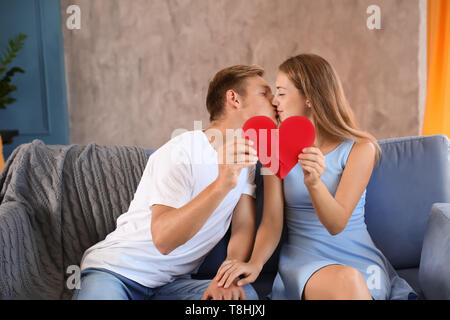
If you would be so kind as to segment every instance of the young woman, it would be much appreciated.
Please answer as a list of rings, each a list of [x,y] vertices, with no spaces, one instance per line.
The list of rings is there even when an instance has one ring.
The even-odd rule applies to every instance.
[[[316,55],[302,54],[287,60],[280,65],[276,83],[276,94],[272,102],[276,106],[280,122],[292,116],[305,116],[313,123],[316,133],[315,141],[312,147],[304,149],[298,158],[298,163],[282,182],[275,176],[264,176],[264,205],[262,221],[258,230],[250,262],[224,261],[216,276],[220,285],[228,286],[235,280],[240,286],[253,282],[258,276],[265,262],[270,258],[280,239],[282,229],[284,209],[288,236],[281,248],[278,273],[274,282],[271,295],[271,299],[416,299],[417,295],[405,280],[401,279],[385,257],[375,246],[367,230],[364,218],[364,209],[366,189],[374,167],[380,161],[381,149],[374,137],[368,133],[358,129],[336,72],[326,60]],[[240,275],[245,276],[238,281]]]

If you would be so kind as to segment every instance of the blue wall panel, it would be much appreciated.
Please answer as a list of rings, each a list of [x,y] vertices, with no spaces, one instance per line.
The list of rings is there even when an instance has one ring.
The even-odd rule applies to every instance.
[[[5,160],[18,145],[30,142],[34,139],[40,139],[47,144],[69,144],[68,108],[67,107],[63,49],[61,9],[59,0],[0,0],[0,49],[5,48],[9,39],[21,32],[28,35],[25,45],[11,65],[20,67],[25,70],[25,74],[14,74],[13,83],[19,89],[11,95],[18,100],[7,107],[7,110],[0,110],[0,130],[19,130],[19,136],[14,137],[14,144],[4,146],[4,152]]]

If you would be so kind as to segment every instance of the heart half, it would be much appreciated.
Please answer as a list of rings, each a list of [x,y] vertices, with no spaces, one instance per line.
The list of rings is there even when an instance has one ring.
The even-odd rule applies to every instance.
[[[300,116],[293,116],[284,120],[279,128],[280,142],[280,171],[279,175],[282,180],[287,175],[298,162],[298,157],[302,152],[303,149],[313,145],[315,138],[315,130],[313,125],[308,118]]]
[[[298,156],[302,151],[303,148],[312,146],[315,139],[315,130],[313,125],[310,120],[305,117],[299,116],[292,116],[283,121],[278,130],[276,125],[270,118],[263,116],[256,116],[247,120],[243,127],[243,137],[251,140],[256,144],[256,148],[260,162],[272,172],[283,180],[287,175],[298,162]]]

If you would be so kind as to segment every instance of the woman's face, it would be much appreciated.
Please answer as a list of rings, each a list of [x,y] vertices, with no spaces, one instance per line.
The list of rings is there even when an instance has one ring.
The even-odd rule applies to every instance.
[[[277,116],[281,122],[288,118],[292,116],[304,116],[310,119],[310,109],[307,105],[305,98],[295,86],[285,73],[280,71],[278,74],[276,81],[276,92],[274,98],[272,102],[277,108]]]

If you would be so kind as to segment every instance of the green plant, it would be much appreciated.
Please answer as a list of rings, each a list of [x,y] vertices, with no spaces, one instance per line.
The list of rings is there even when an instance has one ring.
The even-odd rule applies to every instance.
[[[18,67],[12,67],[5,75],[0,81],[0,109],[6,109],[6,105],[12,103],[17,100],[10,96],[11,93],[17,90],[16,86],[10,84],[11,80],[15,73],[24,73],[25,71]],[[26,39],[28,35],[20,34],[9,40],[9,45],[0,55],[0,75],[4,73],[7,69],[7,65],[11,63],[13,59],[17,56],[18,51],[23,47],[25,39]]]

